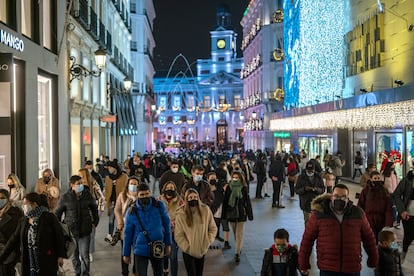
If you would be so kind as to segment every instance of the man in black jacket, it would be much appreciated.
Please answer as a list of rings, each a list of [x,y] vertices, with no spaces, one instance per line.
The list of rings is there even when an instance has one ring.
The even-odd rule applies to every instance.
[[[284,182],[285,174],[285,168],[283,164],[279,155],[277,155],[270,165],[268,174],[272,181],[273,187],[273,194],[272,207],[280,208],[284,208],[286,207],[281,204],[281,195],[282,191],[281,187],[283,180]]]
[[[77,242],[77,247],[72,257],[73,266],[77,275],[89,275],[90,268],[89,249],[92,228],[97,226],[99,221],[98,210],[95,200],[90,192],[88,187],[83,184],[81,177],[77,175],[73,175],[70,179],[70,189],[61,198],[56,209],[55,213],[59,221],[61,221],[63,213],[65,213],[64,222],[69,228],[73,234]]]

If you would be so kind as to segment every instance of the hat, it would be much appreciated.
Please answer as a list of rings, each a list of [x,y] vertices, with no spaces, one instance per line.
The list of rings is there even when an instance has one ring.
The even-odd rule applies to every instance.
[[[308,171],[313,170],[314,170],[314,166],[313,162],[310,161],[306,163],[306,170],[310,170]]]
[[[108,166],[112,167],[116,169],[118,169],[119,166],[117,162],[115,161],[108,161],[106,164],[106,166]]]
[[[85,165],[93,165],[93,162],[91,160],[87,160],[85,163]]]

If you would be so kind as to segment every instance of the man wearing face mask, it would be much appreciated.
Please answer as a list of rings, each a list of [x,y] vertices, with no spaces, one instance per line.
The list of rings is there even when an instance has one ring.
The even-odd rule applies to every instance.
[[[89,247],[92,228],[97,226],[99,221],[98,208],[95,200],[89,190],[88,186],[83,185],[81,176],[73,175],[70,179],[70,189],[62,197],[56,209],[55,214],[59,221],[62,221],[62,216],[64,213],[64,222],[72,232],[76,240],[77,247],[72,257],[73,266],[77,275],[89,275],[90,267]]]
[[[162,191],[164,186],[166,182],[170,181],[174,182],[176,186],[178,191],[180,192],[185,183],[185,177],[179,170],[180,166],[178,160],[173,158],[170,162],[170,170],[167,171],[162,174],[159,181],[159,190]]]
[[[59,180],[55,177],[53,172],[51,169],[47,168],[42,173],[42,177],[37,180],[35,187],[35,192],[38,194],[44,194],[47,196],[49,209],[50,211],[54,211],[57,205],[60,195],[60,187]]]
[[[164,202],[155,200],[152,196],[148,185],[144,183],[138,185],[138,189],[137,200],[127,213],[125,220],[124,240],[123,249],[123,260],[126,264],[131,262],[131,247],[133,250],[137,276],[147,275],[148,262],[151,262],[154,276],[163,276],[163,258],[156,258],[150,255],[150,250],[149,239],[151,242],[158,241],[162,241],[165,246],[164,251],[164,256],[170,255],[172,239],[170,223],[170,219]]]
[[[310,161],[308,161],[305,166],[305,170],[303,170],[301,175],[299,175],[295,188],[295,192],[299,195],[300,203],[300,207],[303,211],[304,219],[305,225],[309,219],[311,211],[311,203],[314,198],[319,195],[324,193],[325,187],[323,180],[319,174],[315,174],[314,168],[314,164]]]
[[[203,178],[204,170],[202,166],[198,165],[193,167],[191,171],[192,175],[192,179],[184,185],[181,191],[181,194],[183,198],[187,189],[192,188],[196,190],[199,194],[199,195],[201,202],[209,206],[211,205],[214,199],[214,195],[212,191],[211,190],[209,183],[203,180]]]
[[[321,276],[327,276],[331,275],[340,276],[360,276],[362,254],[361,241],[368,256],[367,263],[368,267],[375,268],[378,262],[378,252],[374,236],[367,218],[362,209],[354,205],[349,199],[349,192],[348,187],[342,184],[337,184],[333,189],[333,193],[319,196],[312,201],[312,214],[305,228],[300,247],[299,256],[299,267],[302,275],[309,275],[310,264],[309,259],[312,252],[313,245],[316,239],[317,263]]]

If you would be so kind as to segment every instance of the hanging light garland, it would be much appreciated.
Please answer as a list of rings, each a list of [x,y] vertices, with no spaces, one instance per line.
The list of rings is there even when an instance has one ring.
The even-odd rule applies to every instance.
[[[282,119],[274,119],[270,120],[270,125],[269,129],[272,131],[287,130],[300,130],[323,129],[349,128],[360,129],[383,128],[392,128],[410,125],[414,125],[414,104],[414,100],[399,102],[391,104],[377,105],[364,108],[359,108],[335,111],[292,117],[286,117]]]

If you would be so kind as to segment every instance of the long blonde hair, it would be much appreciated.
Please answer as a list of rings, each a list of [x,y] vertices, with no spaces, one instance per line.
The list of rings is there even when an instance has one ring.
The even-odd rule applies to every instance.
[[[199,194],[196,189],[190,188],[186,190],[184,200],[185,203],[184,207],[184,211],[186,215],[186,220],[187,226],[192,227],[194,223],[193,218],[193,214],[191,208],[188,203],[188,201],[187,199],[190,194],[197,194],[198,198],[197,212],[198,212],[201,218],[201,222],[203,222],[201,210],[201,204],[202,204],[200,200]]]
[[[82,168],[78,170],[80,177],[84,180],[86,180],[86,185],[89,187],[90,191],[94,197],[94,189],[93,184],[94,186],[94,180],[90,173],[89,173],[88,169],[84,168]]]

